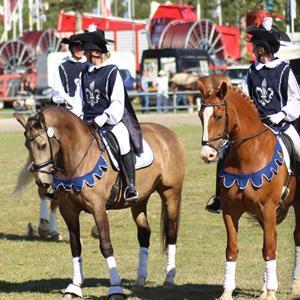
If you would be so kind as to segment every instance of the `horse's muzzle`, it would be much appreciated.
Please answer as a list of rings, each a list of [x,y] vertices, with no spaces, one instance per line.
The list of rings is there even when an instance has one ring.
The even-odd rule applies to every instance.
[[[200,156],[202,160],[206,163],[212,163],[217,161],[218,157],[218,152],[214,149],[208,146],[203,146],[201,150]]]

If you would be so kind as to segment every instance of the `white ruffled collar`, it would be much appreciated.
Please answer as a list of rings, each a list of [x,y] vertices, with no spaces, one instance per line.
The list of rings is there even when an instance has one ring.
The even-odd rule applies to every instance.
[[[275,68],[283,62],[289,62],[283,59],[277,58],[273,59],[275,60],[269,62],[265,64],[262,63],[258,61],[255,62],[255,69],[258,70],[262,69],[264,66],[268,68]]]

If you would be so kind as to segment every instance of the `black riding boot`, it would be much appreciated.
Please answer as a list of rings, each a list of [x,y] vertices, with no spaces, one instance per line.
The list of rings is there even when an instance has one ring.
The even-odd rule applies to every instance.
[[[130,152],[126,154],[121,156],[122,162],[128,177],[129,183],[124,192],[124,197],[126,201],[134,201],[138,200],[138,192],[135,186],[135,159],[134,152],[130,151]]]
[[[216,178],[216,192],[214,196],[213,196],[209,199],[205,208],[208,211],[214,213],[220,213],[221,209],[220,189],[220,179],[218,175],[223,165],[223,159],[219,159],[217,163]]]

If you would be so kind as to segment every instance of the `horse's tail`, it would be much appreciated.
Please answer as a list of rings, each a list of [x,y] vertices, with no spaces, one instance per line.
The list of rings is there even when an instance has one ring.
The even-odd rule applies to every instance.
[[[167,209],[166,205],[162,200],[161,217],[160,225],[161,231],[161,244],[163,252],[166,253],[168,246],[169,242],[166,237],[167,237],[167,234],[169,219],[167,215]],[[176,236],[177,236],[179,228],[180,220],[181,199],[181,194],[176,209],[177,220],[176,221]]]
[[[18,176],[17,182],[15,186],[14,190],[11,195],[12,199],[13,198],[19,197],[22,193],[25,187],[33,180],[33,176],[32,175],[28,170],[29,164],[30,166],[30,160],[28,156],[27,160],[24,165]]]

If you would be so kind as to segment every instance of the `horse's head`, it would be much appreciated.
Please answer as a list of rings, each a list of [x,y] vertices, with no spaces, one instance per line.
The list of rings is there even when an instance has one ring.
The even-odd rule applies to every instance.
[[[213,89],[207,90],[204,84],[199,80],[198,85],[200,90],[204,97],[201,108],[198,114],[202,124],[203,128],[202,146],[201,153],[201,158],[204,162],[208,163],[216,161],[219,155],[219,151],[222,147],[227,138],[228,130],[227,100],[226,98],[227,90],[227,83],[223,82],[219,90]]]
[[[45,187],[49,187],[52,182],[52,174],[56,171],[56,167],[55,156],[59,150],[59,146],[60,142],[55,133],[55,128],[47,126],[44,115],[41,111],[32,117],[28,118],[27,123],[24,117],[20,114],[14,114],[18,122],[24,127],[25,131],[24,133],[25,137],[25,145],[29,152],[31,163],[28,169],[33,173],[36,179],[36,183],[40,186]]]

